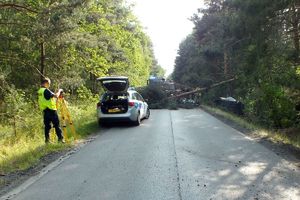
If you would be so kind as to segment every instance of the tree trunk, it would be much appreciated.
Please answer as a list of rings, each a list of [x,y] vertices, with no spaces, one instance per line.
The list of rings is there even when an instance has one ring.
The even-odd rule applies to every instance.
[[[96,76],[92,73],[90,73],[90,79],[92,86],[92,92],[95,93],[96,91],[96,82],[97,84],[96,80]]]
[[[224,51],[224,74],[226,78],[228,74],[228,55],[226,51]]]
[[[41,50],[40,48],[41,55],[40,59],[41,63],[39,64],[41,64],[40,68],[41,66],[40,70],[41,74],[41,79],[42,81],[45,76],[45,44],[43,41],[40,45],[42,46],[40,46]]]
[[[15,139],[17,136],[17,126],[16,117],[14,114],[13,121],[14,133]]]
[[[299,62],[299,55],[300,51],[299,36],[299,9],[297,7],[296,3],[293,3],[292,8],[292,24],[293,38],[295,51],[296,57],[296,62]]]
[[[213,88],[220,86],[233,81],[237,80],[237,77],[233,78],[223,81],[210,85],[212,86],[201,88],[197,88],[192,91],[188,92],[185,92],[174,96],[168,97],[168,99],[172,99],[179,98],[190,95],[198,93],[202,91],[203,91]]]

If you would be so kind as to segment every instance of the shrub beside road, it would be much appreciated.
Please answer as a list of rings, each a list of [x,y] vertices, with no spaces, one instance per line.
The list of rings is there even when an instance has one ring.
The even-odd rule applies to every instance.
[[[31,107],[30,111],[20,117],[16,122],[16,126],[14,129],[11,123],[1,124],[0,151],[0,173],[4,175],[8,173],[20,170],[25,170],[38,162],[44,156],[50,153],[60,151],[72,147],[72,144],[62,145],[56,143],[56,138],[52,145],[45,145],[44,138],[42,118],[42,115],[38,109],[34,107]],[[97,123],[95,119],[96,114],[95,103],[84,104],[85,102],[74,102],[69,104],[69,108],[74,122],[79,139],[84,137],[98,129]],[[25,126],[23,122],[26,121],[26,128]],[[16,131],[16,136],[14,132],[14,131]]]

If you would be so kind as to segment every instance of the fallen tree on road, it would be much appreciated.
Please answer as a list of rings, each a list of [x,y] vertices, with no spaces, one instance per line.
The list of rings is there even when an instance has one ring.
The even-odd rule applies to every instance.
[[[201,88],[197,88],[191,91],[182,93],[174,96],[168,97],[168,99],[174,99],[179,98],[193,94],[198,93],[202,91],[203,91],[217,87],[221,85],[223,85],[230,82],[237,80],[237,77],[223,81],[213,84],[210,86]]]

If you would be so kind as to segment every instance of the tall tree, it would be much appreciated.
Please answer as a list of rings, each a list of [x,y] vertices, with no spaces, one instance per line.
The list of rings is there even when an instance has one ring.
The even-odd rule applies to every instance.
[[[250,118],[271,126],[281,127],[290,126],[297,121],[296,116],[295,105],[299,103],[299,77],[296,72],[299,60],[299,5],[297,1],[289,0],[281,0],[275,2],[271,0],[206,0],[206,9],[199,9],[199,13],[195,14],[192,18],[195,25],[194,32],[180,46],[176,63],[175,70],[173,74],[176,81],[194,86],[201,86],[201,81],[209,79],[215,82],[223,80],[236,75],[239,79],[233,84],[229,84],[218,89],[214,89],[205,96],[207,100],[212,100],[220,95],[224,96],[228,95],[235,96],[246,104],[246,113]]]

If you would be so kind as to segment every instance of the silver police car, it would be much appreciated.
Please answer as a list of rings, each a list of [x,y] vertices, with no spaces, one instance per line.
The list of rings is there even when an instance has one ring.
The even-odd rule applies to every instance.
[[[150,111],[147,103],[139,93],[133,89],[129,88],[129,82],[128,77],[105,77],[96,79],[101,83],[106,92],[100,97],[100,101],[97,104],[97,113],[98,121],[99,125],[102,125],[113,122],[119,122],[123,121],[132,122],[134,125],[139,126],[143,118],[148,119],[150,115]]]

